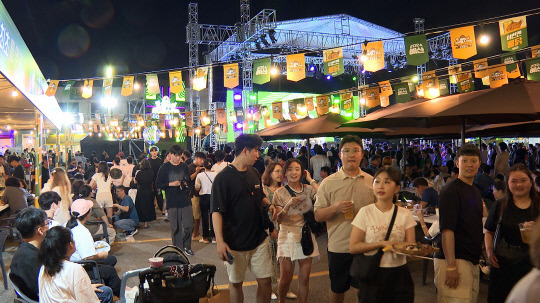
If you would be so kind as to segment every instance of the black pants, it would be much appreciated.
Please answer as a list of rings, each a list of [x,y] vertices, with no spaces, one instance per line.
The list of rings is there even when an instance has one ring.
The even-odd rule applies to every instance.
[[[213,227],[211,214],[210,209],[210,199],[211,195],[200,195],[199,200],[200,207],[201,213],[202,228],[203,238],[215,237]]]
[[[162,211],[163,213],[163,206],[164,202],[163,195],[162,191],[159,189],[155,189],[154,192],[156,199],[157,205],[161,212]]]
[[[490,275],[488,294],[488,303],[495,303],[499,302],[504,303],[507,297],[515,284],[529,272],[532,268],[531,263],[527,261],[519,264],[503,266],[499,268],[495,268],[491,267],[490,271]]]
[[[371,302],[375,303],[380,302],[410,303],[414,303],[414,285],[407,265],[403,265],[403,266],[391,268],[379,268],[376,277],[372,281],[366,282],[360,282],[358,294],[359,303],[366,303]]]
[[[98,263],[98,269],[100,277],[103,281],[104,284],[112,289],[114,295],[118,297],[120,296],[121,280],[116,272],[115,267],[101,263]],[[87,271],[89,277],[93,280],[95,279],[94,275],[92,271]]]

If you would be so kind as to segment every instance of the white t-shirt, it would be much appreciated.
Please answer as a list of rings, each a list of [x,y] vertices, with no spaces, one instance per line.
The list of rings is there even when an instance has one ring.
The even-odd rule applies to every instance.
[[[99,303],[100,301],[91,286],[91,281],[88,275],[81,265],[67,261],[63,261],[62,269],[52,277],[44,273],[44,266],[41,266],[38,278],[39,292],[39,303],[54,303],[58,302],[67,303]]]
[[[71,229],[72,234],[76,250],[70,258],[70,261],[79,261],[91,256],[96,255],[97,253],[94,246],[94,241],[92,236],[89,230],[83,225],[78,222],[77,226]]]
[[[231,163],[223,161],[221,163],[217,163],[213,165],[211,170],[215,172],[216,174],[220,172],[222,170],[228,165]]]
[[[5,182],[4,175],[6,175],[6,173],[3,165],[0,165],[0,187],[5,187]]]
[[[388,211],[384,213],[377,208],[375,204],[371,204],[360,209],[360,210],[351,224],[365,232],[364,243],[371,243],[384,241],[393,213],[394,209],[392,208]],[[399,206],[397,212],[393,228],[388,241],[397,241],[404,242],[405,240],[406,230],[417,225],[410,211]],[[385,252],[382,257],[380,267],[398,267],[406,264],[406,257],[402,255],[398,255],[391,252]],[[368,255],[372,255],[376,253],[376,250],[364,254]]]
[[[97,194],[107,194],[105,193],[111,194],[111,190],[112,178],[109,176],[106,181],[103,173],[97,173],[92,176],[92,178],[93,179],[97,186]]]
[[[519,281],[513,288],[506,300],[506,303],[530,303],[537,302],[540,295],[540,270],[534,267],[530,272]]]
[[[195,185],[196,188],[200,188],[199,195],[210,195],[212,192],[212,183],[217,173],[213,171],[209,171],[211,172],[202,172],[198,174],[196,178]]]

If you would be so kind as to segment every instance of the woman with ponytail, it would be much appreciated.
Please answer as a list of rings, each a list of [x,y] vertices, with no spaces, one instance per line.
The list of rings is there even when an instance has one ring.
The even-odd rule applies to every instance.
[[[50,183],[45,185],[42,192],[51,191],[57,192],[61,196],[60,207],[59,211],[54,215],[53,219],[62,225],[68,221],[70,217],[70,209],[72,201],[71,192],[71,184],[67,175],[63,168],[55,168],[49,180]]]
[[[70,257],[75,251],[75,245],[70,230],[60,226],[56,226],[47,231],[39,250],[38,259],[42,265],[38,276],[39,294],[39,301],[44,303],[55,302],[72,302],[76,303],[85,302],[112,302],[113,298],[112,289],[101,284],[92,284],[90,279],[84,268],[80,265],[69,261]]]
[[[97,173],[92,176],[90,183],[91,189],[97,189],[96,198],[101,207],[105,209],[108,218],[112,218],[113,212],[112,208],[113,202],[113,198],[111,190],[112,186],[112,178],[110,178],[108,164],[103,161],[99,163]]]

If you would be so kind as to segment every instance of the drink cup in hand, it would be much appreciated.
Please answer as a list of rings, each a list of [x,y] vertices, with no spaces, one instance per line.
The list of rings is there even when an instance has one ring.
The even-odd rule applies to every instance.
[[[530,242],[530,238],[533,226],[534,226],[534,222],[523,222],[518,224],[520,231],[523,243],[528,243]]]
[[[351,201],[350,202],[352,206],[349,210],[344,213],[344,215],[345,219],[352,220],[353,220],[355,215],[354,203],[355,202]]]

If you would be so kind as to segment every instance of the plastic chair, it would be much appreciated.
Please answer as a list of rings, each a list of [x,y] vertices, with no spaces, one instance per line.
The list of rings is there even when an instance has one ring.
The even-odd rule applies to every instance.
[[[81,260],[73,262],[82,265],[88,274],[91,280],[92,284],[104,284],[104,282],[101,278],[97,262],[92,260]]]
[[[22,282],[19,277],[18,277],[14,274],[10,272],[9,275],[9,281],[12,286],[14,290],[16,295],[17,295],[16,302],[27,303],[40,303],[37,301],[35,301],[26,296],[20,289],[17,283]]]
[[[6,240],[9,236],[9,230],[5,228],[0,228],[0,266],[1,266],[4,283],[5,290],[9,290],[8,286],[7,277],[5,266],[3,261],[3,257],[4,245]]]
[[[95,240],[99,240],[103,238],[104,238],[106,242],[110,244],[109,239],[109,237],[107,229],[107,222],[103,221],[88,221],[84,224],[97,225],[102,225],[102,234],[97,234],[93,236],[94,241]]]

